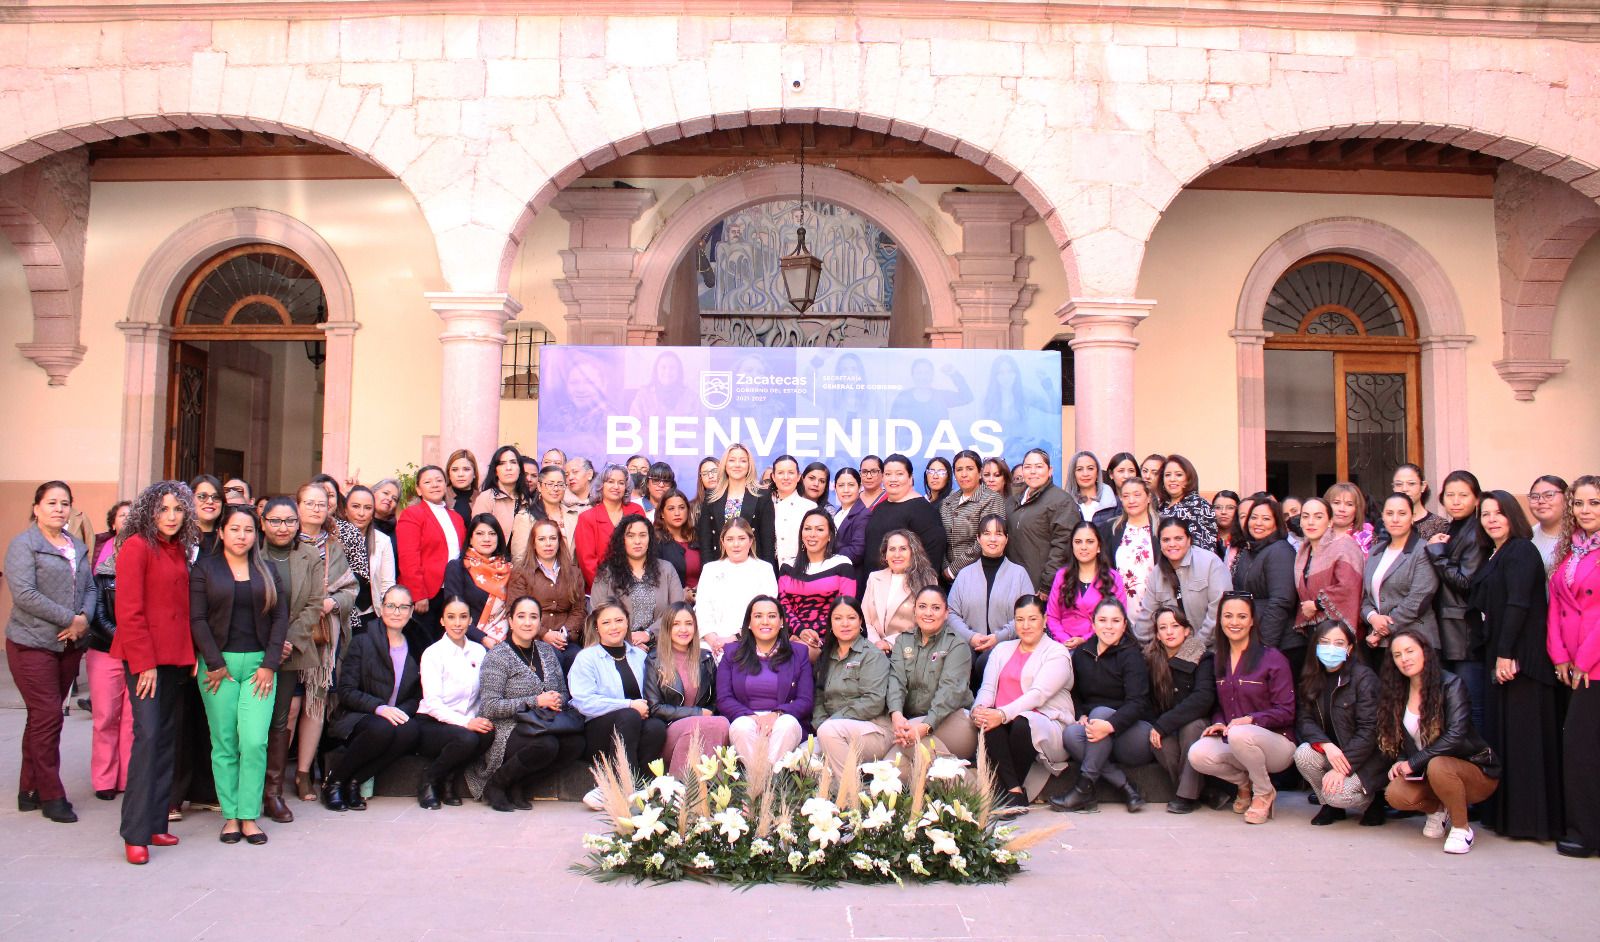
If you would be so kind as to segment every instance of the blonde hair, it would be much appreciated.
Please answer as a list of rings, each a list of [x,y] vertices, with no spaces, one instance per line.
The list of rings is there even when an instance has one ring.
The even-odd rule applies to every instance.
[[[754,526],[748,520],[741,516],[734,516],[726,521],[717,539],[719,553],[718,559],[727,559],[726,549],[723,545],[723,540],[729,531],[734,529],[741,530],[749,536],[751,543],[750,556],[754,557],[756,553],[756,532]]]
[[[1323,494],[1323,500],[1329,505],[1330,523],[1332,528],[1332,514],[1331,505],[1335,495],[1342,495],[1350,497],[1354,504],[1355,512],[1350,528],[1351,532],[1360,531],[1366,520],[1366,501],[1365,496],[1359,487],[1350,482],[1337,482],[1329,487]]]
[[[1560,535],[1553,558],[1557,564],[1564,562],[1572,550],[1573,534],[1579,531],[1572,502],[1575,498],[1576,490],[1581,487],[1588,487],[1600,489],[1600,475],[1583,475],[1574,480],[1566,492],[1567,508],[1563,515]]]
[[[688,662],[684,667],[693,668],[698,667],[701,635],[697,616],[692,605],[682,601],[669,604],[658,625],[655,646],[659,679],[664,687],[677,682],[679,667],[679,655],[671,636],[672,624],[680,613],[688,613],[694,626],[694,632],[688,646]]]
[[[758,483],[759,475],[753,456],[748,447],[740,443],[736,442],[730,444],[718,464],[719,482],[709,496],[708,500],[722,499],[727,493],[729,486],[727,467],[728,456],[736,449],[744,453],[748,461],[749,469],[745,477],[744,490],[748,497],[759,497],[761,493]]]

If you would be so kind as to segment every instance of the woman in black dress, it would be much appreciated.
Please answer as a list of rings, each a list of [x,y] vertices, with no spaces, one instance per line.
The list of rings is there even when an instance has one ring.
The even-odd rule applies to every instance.
[[[1504,764],[1501,786],[1484,809],[1483,822],[1504,837],[1551,840],[1562,837],[1561,745],[1553,664],[1547,651],[1547,606],[1543,559],[1531,540],[1531,527],[1516,500],[1506,491],[1485,492],[1479,504],[1479,522],[1492,547],[1489,555],[1472,576],[1467,596],[1468,616],[1474,635],[1482,638],[1489,681],[1485,707],[1485,738]]]

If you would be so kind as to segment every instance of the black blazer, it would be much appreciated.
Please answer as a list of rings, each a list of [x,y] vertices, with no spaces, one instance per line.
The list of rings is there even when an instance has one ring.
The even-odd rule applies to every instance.
[[[1266,645],[1283,650],[1306,647],[1307,638],[1293,627],[1298,598],[1294,574],[1296,551],[1285,537],[1270,537],[1262,542],[1251,541],[1238,555],[1234,573],[1234,589],[1253,594],[1257,620],[1263,641]]]
[[[659,646],[651,649],[647,656],[644,668],[645,673],[644,698],[649,705],[650,715],[670,723],[676,720],[701,715],[702,710],[716,711],[716,664],[711,652],[704,650],[700,651],[698,686],[695,702],[685,704],[683,692],[676,683],[662,684],[659,675]]]
[[[441,598],[447,600],[454,596],[459,596],[467,603],[472,621],[467,633],[468,640],[481,643],[486,635],[477,626],[484,609],[488,604],[490,596],[472,580],[466,570],[464,557],[450,561],[446,566],[441,589]],[[442,611],[431,615],[436,619],[442,615]]]
[[[224,668],[222,649],[229,635],[234,601],[234,577],[225,555],[219,552],[197,557],[190,569],[190,626],[195,649],[210,670]],[[288,592],[274,567],[268,566],[276,593],[276,604],[270,612],[266,611],[266,582],[254,566],[249,570],[254,620],[253,633],[264,654],[262,667],[277,671],[283,658],[283,645],[288,633]]]
[[[726,516],[727,494],[719,498],[706,501],[696,524],[696,534],[703,564],[720,559],[720,539]],[[751,555],[756,557],[760,536],[763,532],[771,529],[771,523],[767,516],[770,511],[770,503],[764,500],[762,496],[751,496],[747,493],[744,498],[739,515],[751,523],[757,537],[751,548]]]
[[[343,714],[334,721],[331,731],[336,737],[348,738],[362,717],[375,714],[378,708],[387,704],[391,693],[395,688],[394,668],[390,654],[386,630],[378,623],[374,623],[353,638],[340,663],[338,674],[337,693]],[[416,714],[421,696],[419,664],[420,652],[409,646],[409,641],[395,706],[412,717]]]
[[[1420,746],[1402,726],[1401,756],[1390,758],[1407,758],[1414,774],[1423,774],[1429,761],[1436,756],[1447,756],[1471,762],[1479,767],[1487,777],[1498,779],[1501,773],[1500,760],[1486,742],[1472,726],[1470,714],[1470,699],[1464,682],[1450,672],[1441,672],[1442,696],[1442,726],[1439,736],[1425,746]]]
[[[1468,616],[1474,635],[1485,639],[1484,658],[1513,658],[1518,664],[1518,678],[1527,677],[1548,686],[1555,683],[1554,666],[1547,649],[1547,596],[1543,560],[1537,548],[1528,539],[1512,538],[1478,567],[1470,583]]]
[[[1315,744],[1332,743],[1341,749],[1367,792],[1374,794],[1384,786],[1388,762],[1377,749],[1377,707],[1379,695],[1379,678],[1373,670],[1355,660],[1352,651],[1352,660],[1335,676],[1327,678],[1320,696],[1313,698],[1297,695],[1297,736],[1301,742]]]

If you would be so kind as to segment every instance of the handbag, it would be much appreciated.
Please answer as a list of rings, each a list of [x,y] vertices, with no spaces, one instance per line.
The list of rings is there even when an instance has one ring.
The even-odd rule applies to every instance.
[[[519,728],[527,734],[536,735],[561,735],[578,734],[584,732],[585,722],[583,715],[574,708],[569,706],[559,710],[535,707],[516,713]]]

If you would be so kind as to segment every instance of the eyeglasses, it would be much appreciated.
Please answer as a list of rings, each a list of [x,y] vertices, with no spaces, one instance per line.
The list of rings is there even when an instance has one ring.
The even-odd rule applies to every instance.
[[[1531,492],[1527,495],[1530,503],[1542,503],[1560,498],[1562,496],[1562,492],[1558,490],[1550,490],[1548,491]]]
[[[288,527],[298,525],[298,518],[264,518],[262,522],[266,525],[276,527]]]
[[[394,612],[398,613],[411,611],[414,607],[411,603],[385,603],[381,606],[384,611]]]
[[[1254,601],[1253,593],[1247,591],[1232,590],[1222,593],[1221,600],[1228,600],[1237,599]]]
[[[329,505],[325,502],[303,501],[300,505],[308,509],[323,510],[327,509]]]
[[[651,482],[656,483],[673,483],[674,479],[670,477],[652,475],[647,479]]]
[[[195,503],[217,503],[220,499],[219,494],[211,493],[198,493],[194,495]]]

